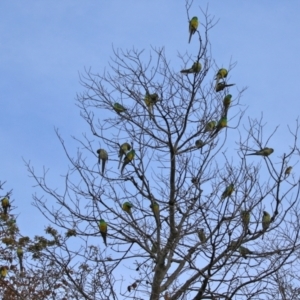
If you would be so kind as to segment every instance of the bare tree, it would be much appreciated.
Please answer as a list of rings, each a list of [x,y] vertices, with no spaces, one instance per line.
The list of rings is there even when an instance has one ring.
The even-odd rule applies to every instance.
[[[100,75],[88,70],[80,78],[85,91],[77,96],[77,104],[93,135],[84,134],[82,138],[73,137],[79,144],[76,155],[71,153],[57,129],[57,134],[71,166],[65,177],[63,192],[49,186],[46,180],[47,170],[40,177],[28,162],[28,169],[38,185],[49,197],[34,195],[35,204],[53,226],[63,232],[61,236],[50,226],[53,238],[57,243],[40,251],[45,259],[56,266],[72,291],[74,299],[195,299],[257,299],[267,298],[294,299],[279,293],[287,283],[282,276],[290,267],[298,264],[300,220],[299,211],[299,179],[288,167],[293,165],[299,153],[297,146],[299,123],[294,129],[288,128],[292,145],[283,153],[272,152],[277,128],[267,137],[263,119],[250,119],[247,126],[240,125],[244,112],[240,100],[245,88],[231,86],[230,74],[234,72],[234,62],[223,68],[228,73],[215,77],[221,67],[212,59],[208,33],[215,24],[206,11],[202,11],[201,23],[205,33],[196,32],[193,37],[199,41],[198,53],[179,55],[181,67],[169,62],[163,49],[153,49],[149,58],[143,51],[113,49],[114,56],[109,70]],[[100,235],[106,236],[107,248]],[[235,142],[236,148],[228,147]]]

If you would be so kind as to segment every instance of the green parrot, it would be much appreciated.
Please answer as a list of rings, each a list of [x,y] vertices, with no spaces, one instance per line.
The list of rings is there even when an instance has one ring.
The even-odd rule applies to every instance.
[[[158,95],[157,93],[151,94],[150,95],[148,91],[146,91],[146,94],[144,100],[148,110],[150,119],[151,120],[153,119],[154,109],[153,107],[158,101],[159,100]]]
[[[119,115],[121,113],[127,111],[127,109],[120,104],[118,103],[114,103],[113,108]]]
[[[102,219],[100,219],[99,222],[98,227],[99,225],[99,229],[103,239],[105,246],[107,246],[106,238],[107,236],[107,223]]]
[[[263,232],[267,230],[269,226],[271,221],[271,217],[269,213],[265,211],[263,211],[262,224],[262,226]],[[263,239],[263,236],[262,237]]]
[[[213,120],[213,121],[208,122],[205,127],[204,133],[206,132],[210,132],[214,130],[217,124],[216,121]]]
[[[199,149],[203,147],[204,146],[204,142],[201,140],[196,140],[195,145],[195,147]]]
[[[222,116],[218,123],[214,132],[212,133],[211,133],[210,137],[212,137],[216,135],[221,129],[227,127],[227,118],[226,116]]]
[[[189,34],[190,32],[189,39],[189,43],[190,43],[192,35],[196,32],[197,29],[199,24],[198,19],[195,15],[190,21],[189,24]]]
[[[250,251],[248,248],[241,246],[240,245],[238,252],[239,250],[239,252],[243,258],[247,259],[247,255],[249,254],[253,254],[255,252]]]
[[[188,69],[184,69],[180,71],[180,72],[184,74],[199,73],[201,71],[202,67],[201,63],[197,61],[197,62],[194,63],[191,68]]]
[[[206,239],[207,241],[205,233],[203,228],[201,228],[198,232],[198,236],[200,241],[201,241],[202,244],[206,243]]]
[[[3,211],[4,215],[7,215],[8,211],[8,207],[9,208],[11,207],[9,199],[9,196],[8,196],[6,197],[5,197],[1,200],[2,204]]]
[[[292,170],[292,166],[290,166],[286,168],[285,173],[285,177],[289,176]]]
[[[268,148],[266,147],[253,153],[247,154],[245,155],[247,156],[251,155],[266,156],[264,157],[268,156],[274,152],[274,149],[272,148]]]
[[[24,271],[23,270],[23,250],[21,246],[18,246],[17,251],[17,255],[19,260],[20,268],[20,272]]]
[[[230,197],[233,192],[234,190],[235,192],[234,186],[235,185],[231,183],[229,186],[228,185],[224,191],[221,196],[221,200],[226,199],[224,198]]]
[[[0,269],[0,276],[1,278],[5,278],[8,272],[8,267],[6,266],[1,266]]]
[[[229,87],[234,85],[236,84],[228,84],[221,82],[220,82],[216,84],[215,88],[216,92],[222,91],[223,90],[227,87]]]
[[[120,146],[119,151],[118,157],[120,158],[119,163],[118,169],[119,167],[120,169],[121,162],[124,154],[125,156],[126,154],[130,149],[131,151],[131,145],[128,143],[124,143]]]
[[[229,94],[225,96],[223,100],[224,114],[225,115],[227,115],[228,110],[231,103],[231,100],[232,96],[233,95]]]
[[[106,161],[108,160],[108,154],[106,150],[102,149],[98,149],[97,151],[98,155],[98,163],[99,165],[101,160],[102,162],[102,176],[104,173]]]
[[[125,166],[133,160],[135,156],[135,152],[133,149],[127,153],[124,159],[123,164],[121,170],[121,174],[123,174],[123,169],[124,171]]]
[[[250,219],[250,212],[246,210],[241,210],[241,216],[242,222],[244,229],[248,231],[249,233],[248,225],[249,227]]]
[[[156,202],[152,202],[154,203],[150,205],[150,209],[151,208],[153,213],[154,213],[155,218],[160,229],[161,225],[160,220],[160,213],[159,204]]]
[[[215,78],[216,80],[216,85],[219,83],[220,79],[223,79],[227,77],[228,73],[227,69],[223,68],[221,68],[217,73]]]
[[[128,214],[132,215],[131,209],[133,206],[131,202],[125,202],[122,207],[123,211],[127,212]]]

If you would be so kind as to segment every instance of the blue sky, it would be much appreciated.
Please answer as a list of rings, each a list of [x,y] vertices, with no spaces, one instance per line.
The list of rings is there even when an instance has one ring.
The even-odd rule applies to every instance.
[[[108,63],[112,55],[112,47],[126,49],[134,48],[150,53],[151,47],[165,47],[168,58],[174,70],[183,68],[176,54],[196,52],[198,45],[194,38],[188,45],[188,25],[184,1],[165,0],[139,1],[39,1],[0,1],[0,66],[1,118],[0,125],[1,153],[0,180],[6,180],[5,190],[13,189],[13,198],[17,207],[18,223],[23,233],[31,236],[42,232],[47,222],[39,214],[38,210],[31,205],[33,193],[43,194],[40,190],[34,188],[35,182],[30,178],[22,159],[30,161],[40,175],[44,166],[49,170],[49,183],[54,188],[62,186],[63,182],[61,176],[67,172],[68,162],[53,129],[58,128],[69,149],[74,149],[74,154],[77,146],[70,136],[80,137],[82,133],[89,132],[88,127],[80,117],[79,110],[75,105],[76,94],[82,91],[79,80],[78,74],[91,67],[93,72],[100,73],[109,67]],[[298,79],[300,67],[299,15],[300,1],[216,1],[201,2],[202,10],[207,10],[220,22],[209,32],[213,58],[219,66],[228,66],[231,61],[238,64],[230,74],[230,81],[236,83],[238,88],[248,87],[241,100],[242,105],[249,106],[243,121],[246,125],[248,116],[259,118],[262,112],[267,123],[266,132],[271,132],[277,125],[281,125],[272,145],[278,155],[289,149],[287,145],[292,143],[291,137],[287,139],[287,123],[294,128],[296,119],[299,114],[299,96]],[[201,14],[198,4],[195,0],[190,11],[190,16],[198,15],[201,24]],[[300,169],[297,164],[293,172]],[[200,24],[200,34],[203,30]]]

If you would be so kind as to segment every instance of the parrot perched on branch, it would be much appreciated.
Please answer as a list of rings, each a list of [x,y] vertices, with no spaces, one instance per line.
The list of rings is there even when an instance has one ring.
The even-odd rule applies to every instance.
[[[268,229],[271,221],[271,217],[269,213],[265,211],[263,211],[262,224],[263,233],[264,232]],[[263,234],[262,237],[263,239]]]
[[[19,260],[20,268],[20,272],[24,271],[23,270],[23,250],[21,246],[18,246],[17,251],[17,255]]]
[[[123,164],[121,170],[121,174],[123,174],[123,169],[124,171],[125,166],[133,160],[135,156],[135,152],[133,149],[127,153],[124,159]]]
[[[196,32],[197,29],[199,24],[198,19],[195,15],[189,22],[189,31],[190,35],[189,36],[189,43],[190,43],[192,35]]]
[[[127,111],[127,109],[120,104],[118,103],[114,103],[113,108],[119,115],[121,113]]]
[[[204,142],[201,140],[196,140],[195,145],[195,147],[199,149],[203,147],[204,146]]]
[[[98,155],[98,163],[99,165],[102,160],[102,176],[104,173],[106,161],[108,160],[108,154],[106,150],[102,149],[98,149],[97,151]]]
[[[231,100],[232,96],[233,95],[229,94],[225,96],[223,100],[224,114],[225,115],[227,116],[227,114],[229,107],[231,103]]]
[[[247,259],[247,255],[249,254],[253,254],[255,252],[250,251],[248,248],[241,246],[239,247],[239,251],[242,257],[246,259]]]
[[[158,95],[157,93],[151,94],[150,95],[148,91],[146,91],[146,94],[144,100],[148,110],[150,119],[151,120],[153,119],[154,109],[154,103],[155,105],[158,101],[159,100]]]
[[[218,123],[214,132],[212,133],[211,133],[210,137],[214,137],[221,129],[227,127],[227,118],[226,116],[222,116]]]
[[[11,207],[9,199],[9,196],[5,197],[1,200],[4,216],[5,214],[6,216],[8,212],[8,208],[10,208]]]
[[[234,184],[230,184],[230,185],[226,187],[225,191],[223,192],[221,196],[221,200],[226,199],[224,198],[230,197],[234,190],[235,190],[234,188]]]
[[[228,73],[227,69],[223,68],[221,68],[217,73],[215,78],[216,80],[216,85],[219,83],[220,79],[223,79],[227,77]]]
[[[131,202],[125,202],[122,207],[123,211],[127,212],[128,214],[132,215],[131,209],[133,206]]]
[[[248,226],[249,228],[250,218],[250,212],[246,210],[241,210],[241,217],[243,226],[246,232],[247,230],[249,234],[250,232]]]
[[[215,88],[216,92],[222,91],[223,90],[227,87],[229,87],[234,85],[236,84],[228,84],[221,82],[220,82],[216,84]]]
[[[102,219],[100,219],[99,222],[98,227],[99,225],[99,229],[103,239],[105,246],[107,246],[106,238],[107,236],[107,223]]]
[[[201,63],[197,61],[197,62],[194,63],[191,68],[188,69],[184,69],[180,71],[180,72],[184,74],[199,73],[201,71],[202,67]]]
[[[203,228],[201,228],[200,230],[199,228],[198,235],[199,239],[203,244],[206,243],[206,236]]]
[[[213,121],[208,122],[205,127],[204,133],[206,132],[210,132],[214,130],[217,124],[217,122],[213,120]]]
[[[255,155],[262,156],[266,156],[264,157],[268,156],[274,152],[274,149],[272,148],[268,148],[266,147],[253,153],[247,154],[246,155],[246,156]]]
[[[120,158],[119,163],[118,169],[119,167],[120,169],[121,162],[124,154],[125,156],[126,154],[130,149],[131,151],[131,145],[128,143],[124,143],[120,146],[119,151],[118,157]]]
[[[154,213],[155,218],[160,229],[161,225],[160,220],[160,213],[159,204],[156,202],[154,202],[154,203],[150,205],[150,209],[151,208],[153,213]]]
[[[286,176],[287,178],[288,174],[289,176],[292,170],[292,166],[288,166],[290,167],[287,167],[284,174],[285,174],[285,178]]]

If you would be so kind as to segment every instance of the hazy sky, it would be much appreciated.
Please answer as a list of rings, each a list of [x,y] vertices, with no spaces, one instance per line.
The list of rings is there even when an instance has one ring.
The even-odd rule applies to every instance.
[[[93,72],[97,73],[109,68],[108,63],[112,55],[112,47],[126,49],[136,48],[150,53],[151,47],[165,47],[167,56],[173,68],[180,70],[182,66],[176,54],[196,52],[198,44],[194,38],[188,45],[188,24],[184,1],[164,0],[140,1],[121,0],[109,1],[76,1],[72,0],[56,1],[23,1],[1,0],[0,5],[0,63],[1,115],[0,128],[1,152],[0,181],[7,181],[1,196],[8,190],[12,188],[18,217],[18,223],[23,234],[31,235],[43,232],[44,225],[48,224],[39,214],[38,210],[31,205],[33,193],[44,194],[39,190],[32,187],[36,183],[29,177],[22,158],[31,162],[40,175],[44,167],[49,169],[49,181],[53,188],[63,185],[62,175],[67,172],[68,162],[54,131],[55,126],[59,129],[69,149],[77,147],[70,135],[80,137],[81,133],[90,132],[86,123],[81,119],[79,110],[75,105],[76,94],[82,91],[79,80],[78,74],[91,67]],[[230,61],[238,63],[230,75],[230,81],[235,83],[238,88],[248,87],[241,100],[242,105],[249,106],[242,123],[247,123],[247,116],[259,118],[262,111],[267,124],[266,131],[270,132],[279,124],[280,128],[270,146],[276,149],[274,155],[282,155],[292,141],[287,135],[287,123],[295,129],[295,121],[299,114],[299,94],[298,79],[300,67],[300,40],[299,1],[214,1],[195,1],[190,12],[190,16],[198,15],[201,24],[200,2],[203,10],[208,10],[218,23],[209,33],[213,57],[219,66],[228,66]],[[299,172],[298,164],[293,171]],[[203,29],[200,24],[199,29],[201,34]],[[232,93],[237,93],[237,89],[232,89]]]

